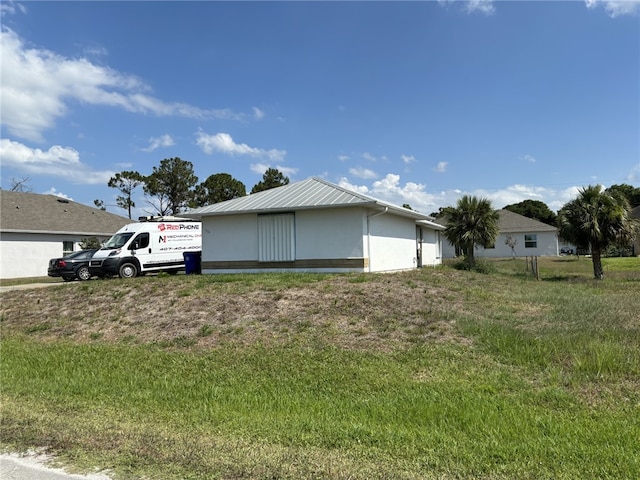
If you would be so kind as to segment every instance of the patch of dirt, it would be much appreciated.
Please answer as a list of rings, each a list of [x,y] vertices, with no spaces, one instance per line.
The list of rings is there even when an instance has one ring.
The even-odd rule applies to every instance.
[[[23,334],[43,340],[64,339],[76,342],[155,343],[167,348],[203,347],[210,348],[225,344],[280,344],[291,342],[313,345],[332,345],[343,348],[389,351],[435,341],[468,342],[456,333],[454,322],[463,307],[449,288],[439,286],[432,276],[442,275],[436,270],[364,276],[343,275],[327,276],[313,282],[282,282],[275,285],[245,284],[239,281],[218,282],[205,276],[147,277],[125,281],[118,279],[77,282],[54,287],[2,293],[1,328],[5,334]]]

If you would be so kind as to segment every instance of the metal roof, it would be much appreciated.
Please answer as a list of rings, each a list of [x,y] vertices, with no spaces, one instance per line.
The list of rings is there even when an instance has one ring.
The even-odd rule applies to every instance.
[[[212,216],[251,213],[262,213],[308,209],[333,208],[353,206],[366,207],[381,211],[387,210],[395,214],[419,220],[431,220],[431,217],[409,209],[384,202],[360,193],[352,191],[316,177],[312,177],[302,181],[230,200],[190,210],[180,215],[197,218]]]
[[[110,236],[123,226],[135,222],[127,218],[91,207],[66,199],[52,195],[48,195],[0,190],[0,231],[5,232],[70,234],[92,236]]]

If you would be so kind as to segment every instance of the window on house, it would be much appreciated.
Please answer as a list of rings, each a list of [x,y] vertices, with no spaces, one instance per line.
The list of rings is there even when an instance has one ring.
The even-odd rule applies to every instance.
[[[73,253],[74,249],[74,242],[72,241],[63,241],[63,256]]]
[[[291,261],[295,261],[295,229],[294,220],[295,218],[293,213],[285,214],[259,215],[258,219],[259,261],[264,262]]]
[[[537,235],[535,234],[525,234],[525,248],[537,248]]]

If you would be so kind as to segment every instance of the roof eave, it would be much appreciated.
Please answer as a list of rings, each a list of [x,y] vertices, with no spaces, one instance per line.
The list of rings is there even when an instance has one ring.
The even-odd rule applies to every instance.
[[[0,233],[15,233],[38,234],[53,234],[57,235],[94,236],[104,236],[108,237],[112,236],[115,232],[92,232],[70,231],[41,230],[25,229],[0,229]]]
[[[206,217],[250,214],[281,213],[297,211],[346,208],[351,208],[355,207],[364,208],[371,208],[381,212],[387,210],[397,215],[418,220],[428,220],[429,216],[415,211],[385,203],[376,201],[364,201],[360,203],[349,203],[333,205],[286,206],[276,208],[262,209],[236,210],[205,212],[186,212],[180,215],[192,218],[202,218]]]

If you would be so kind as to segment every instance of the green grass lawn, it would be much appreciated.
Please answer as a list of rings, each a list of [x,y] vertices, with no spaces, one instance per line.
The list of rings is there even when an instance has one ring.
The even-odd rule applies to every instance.
[[[184,479],[235,478],[401,479],[514,478],[529,479],[640,478],[640,258],[605,259],[605,281],[594,281],[589,258],[540,258],[541,281],[526,273],[523,259],[491,261],[491,273],[463,272],[447,267],[384,275],[344,275],[338,289],[331,275],[186,276],[88,282],[84,285],[52,287],[31,294],[42,310],[47,303],[63,305],[66,297],[95,303],[98,292],[116,303],[143,288],[173,291],[186,316],[223,294],[239,299],[265,292],[277,302],[306,291],[304,307],[291,308],[292,315],[266,316],[230,330],[232,319],[179,331],[181,342],[141,340],[130,321],[116,341],[93,331],[81,338],[75,331],[88,329],[116,307],[108,307],[86,318],[69,316],[60,330],[52,320],[28,323],[10,308],[17,297],[3,294],[1,354],[2,445],[7,449],[45,448],[66,463],[86,471],[95,467],[110,469],[114,478]],[[153,311],[153,298],[139,298]],[[143,321],[160,322],[161,312]]]

